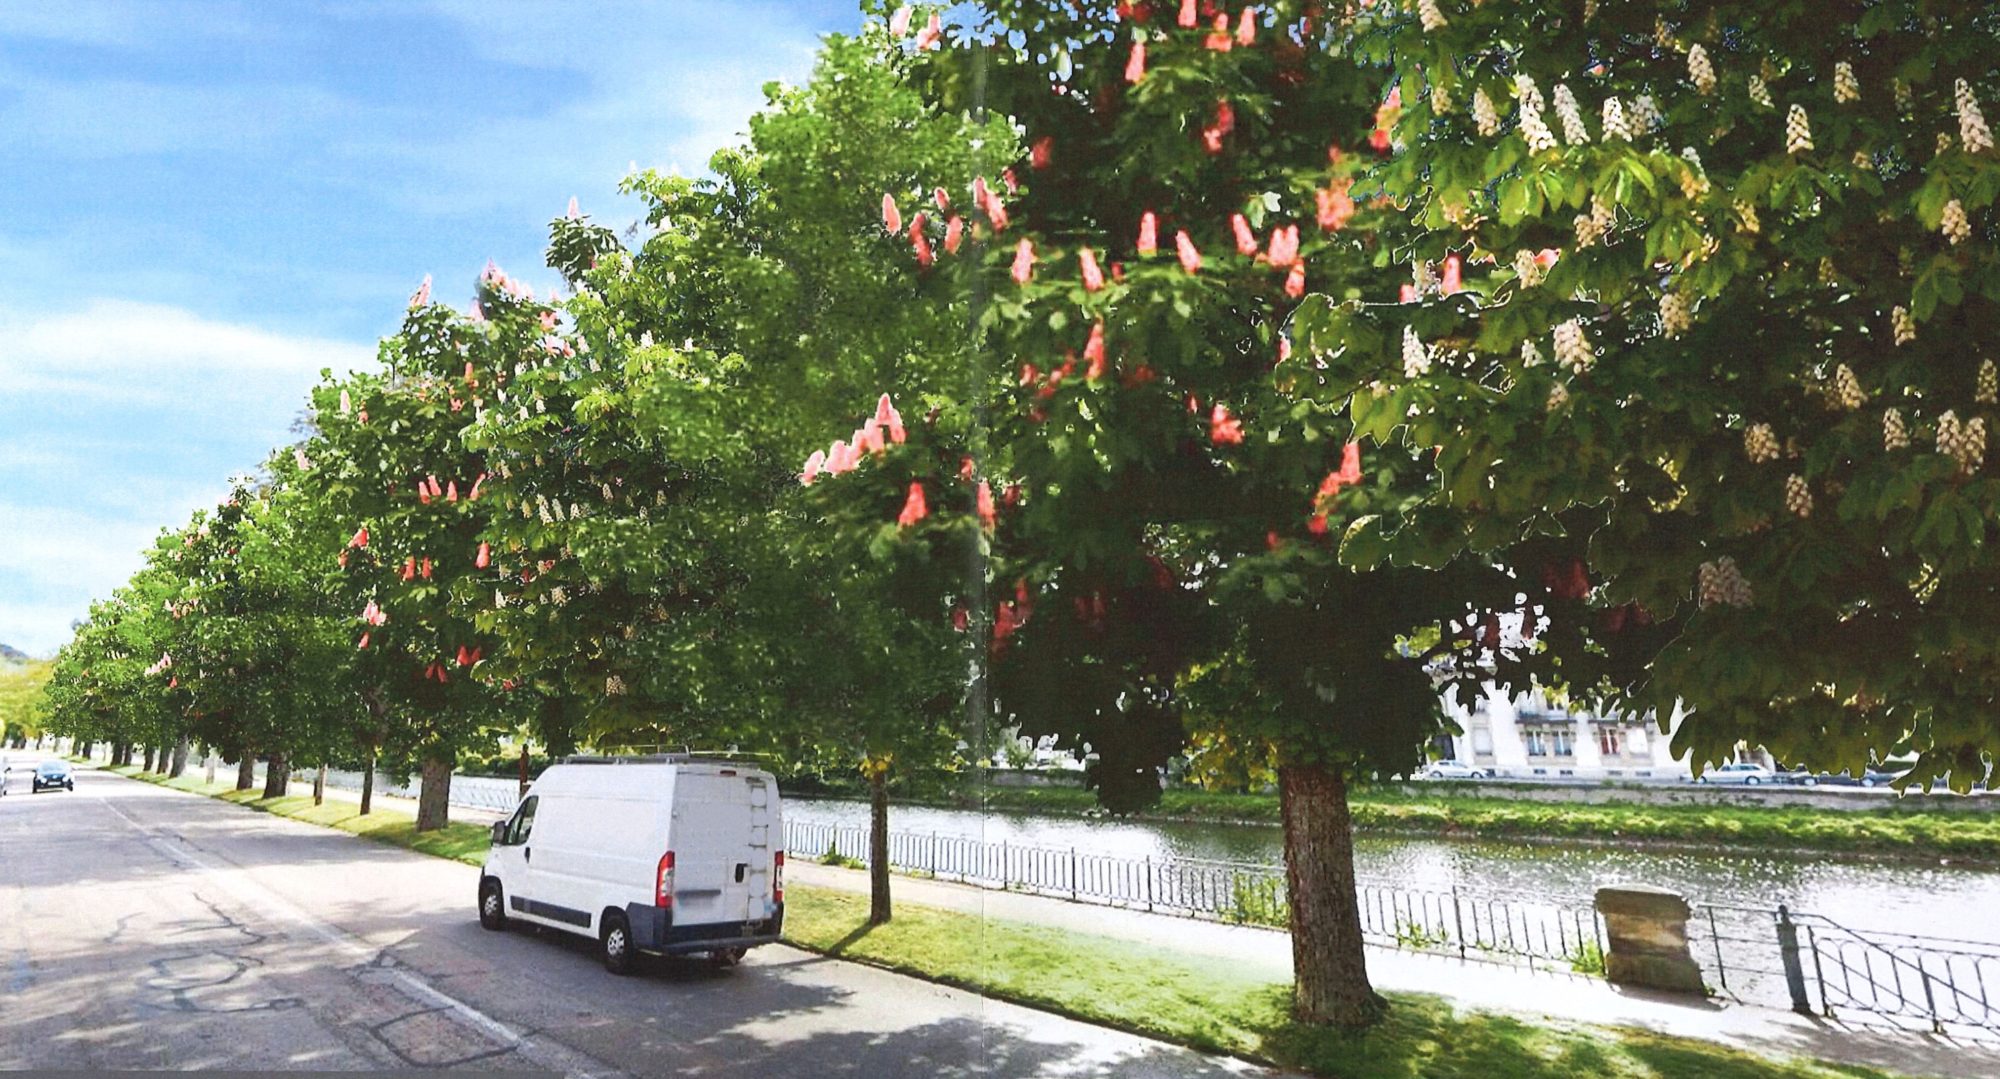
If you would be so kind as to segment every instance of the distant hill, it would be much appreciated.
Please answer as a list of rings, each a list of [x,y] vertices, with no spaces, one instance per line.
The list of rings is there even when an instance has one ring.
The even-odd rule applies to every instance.
[[[27,662],[32,658],[28,654],[0,642],[0,662],[4,662],[17,664]]]

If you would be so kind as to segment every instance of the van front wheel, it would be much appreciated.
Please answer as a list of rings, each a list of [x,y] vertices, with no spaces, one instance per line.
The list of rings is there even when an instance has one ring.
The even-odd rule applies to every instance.
[[[489,877],[482,882],[479,892],[479,920],[483,928],[496,931],[504,930],[507,925],[502,888],[498,880]]]
[[[628,923],[623,913],[612,912],[604,919],[600,939],[602,956],[605,968],[611,973],[622,976],[632,973],[635,967],[636,956]]]

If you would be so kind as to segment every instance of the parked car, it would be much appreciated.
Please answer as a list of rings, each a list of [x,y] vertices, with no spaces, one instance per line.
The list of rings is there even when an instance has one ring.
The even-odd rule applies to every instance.
[[[31,793],[39,793],[45,789],[59,789],[74,791],[74,777],[70,766],[66,761],[51,759],[42,762],[34,771],[31,781]]]
[[[783,921],[783,833],[780,795],[775,779],[763,770],[734,762],[674,755],[636,758],[572,758],[544,770],[508,820],[497,822],[479,883],[480,924],[497,931],[514,919],[596,939],[606,968],[617,975],[633,971],[638,955],[706,953],[720,965],[734,964],[748,948],[778,941]]]
[[[1776,781],[1776,773],[1761,764],[1749,762],[1734,762],[1707,771],[1695,780],[1699,784],[1725,784],[1758,785]]]
[[[1446,759],[1431,762],[1422,774],[1426,778],[1434,780],[1449,779],[1477,779],[1486,777],[1486,772],[1459,761]]]

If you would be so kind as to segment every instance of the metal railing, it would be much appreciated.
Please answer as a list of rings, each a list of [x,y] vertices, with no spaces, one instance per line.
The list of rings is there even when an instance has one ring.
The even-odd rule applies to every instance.
[[[475,776],[453,775],[447,801],[452,806],[511,813],[520,798],[517,780]],[[386,796],[413,798],[418,797],[420,782],[378,771],[374,790]],[[327,776],[328,786],[356,792],[362,788],[363,773],[329,769]],[[296,777],[309,780],[312,773],[303,771]]]
[[[1186,858],[1124,858],[1079,850],[987,841],[970,837],[890,832],[889,861],[893,869],[987,887],[1226,922],[1284,928],[1288,919],[1284,870],[1277,866]],[[1412,887],[1387,880],[1364,878],[1356,884],[1364,937],[1377,943],[1414,950],[1553,965],[1587,971],[1600,970],[1605,939],[1591,899],[1482,889]],[[795,859],[829,860],[830,856],[866,863],[870,830],[864,827],[793,821],[786,824],[788,855]]]

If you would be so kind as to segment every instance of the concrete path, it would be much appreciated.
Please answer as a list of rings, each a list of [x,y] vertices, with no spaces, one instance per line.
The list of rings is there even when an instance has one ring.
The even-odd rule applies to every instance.
[[[476,868],[91,769],[77,771],[77,791],[0,798],[0,1070],[405,1070],[417,1067],[556,1072],[575,1076],[834,1077],[1149,1077],[1193,1079],[1270,1074],[1251,1066],[782,946],[759,948],[733,971],[692,960],[650,963],[641,977],[620,978],[603,971],[593,944],[553,933],[484,931],[475,918]]]
[[[2000,1075],[2000,1040],[1968,1041],[1899,1028],[1829,1021],[1776,1009],[1617,989],[1598,978],[1530,969],[1523,966],[1370,947],[1370,977],[1380,990],[1441,995],[1463,1010],[1508,1012],[1542,1019],[1634,1027],[1725,1044],[1764,1054],[1872,1065],[1909,1074],[1952,1079]],[[966,912],[997,920],[1044,925],[1154,945],[1164,949],[1238,960],[1284,982],[1291,978],[1290,940],[1280,931],[1192,919],[898,875],[891,886],[894,901]],[[801,884],[865,893],[869,884],[864,870],[831,867],[802,859],[787,866],[788,879]]]

